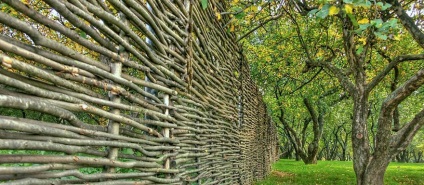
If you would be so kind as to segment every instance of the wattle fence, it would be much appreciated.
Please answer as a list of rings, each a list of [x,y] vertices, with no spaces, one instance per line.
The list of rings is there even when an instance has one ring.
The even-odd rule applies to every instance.
[[[251,184],[269,173],[271,164],[278,157],[278,144],[276,128],[272,123],[258,89],[250,77],[248,66],[234,35],[229,28],[230,18],[228,14],[220,14],[228,9],[226,1],[208,0],[207,8],[197,0],[24,0],[0,0],[0,183],[11,184],[114,184]]]

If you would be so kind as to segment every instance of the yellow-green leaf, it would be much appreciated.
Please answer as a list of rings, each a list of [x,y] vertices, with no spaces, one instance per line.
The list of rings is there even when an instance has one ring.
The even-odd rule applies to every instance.
[[[329,14],[330,16],[335,15],[339,13],[339,8],[335,6],[331,6],[329,9]]]
[[[219,12],[215,12],[215,15],[219,21],[222,17],[221,14]]]
[[[208,5],[208,0],[202,0],[201,3],[203,9],[206,9]]]
[[[394,40],[399,41],[401,36],[402,35],[395,35],[394,38]]]
[[[234,32],[235,28],[234,24],[232,24],[230,28],[230,32]]]
[[[364,18],[360,20],[359,19],[358,24],[365,24],[369,23],[369,19],[365,18]]]
[[[345,4],[344,8],[346,13],[348,14],[352,14],[353,12],[353,5],[351,4]]]
[[[366,38],[359,38],[358,41],[362,42],[363,45],[366,45]]]

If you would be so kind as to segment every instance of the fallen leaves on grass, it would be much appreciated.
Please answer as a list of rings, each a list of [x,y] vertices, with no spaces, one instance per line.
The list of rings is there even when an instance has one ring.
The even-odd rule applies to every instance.
[[[294,174],[285,172],[277,171],[272,171],[272,175],[279,177],[290,177],[294,176]]]

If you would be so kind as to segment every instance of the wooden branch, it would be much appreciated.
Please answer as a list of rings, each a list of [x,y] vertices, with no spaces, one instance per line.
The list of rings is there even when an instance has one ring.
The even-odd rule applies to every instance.
[[[33,99],[26,98],[22,98],[11,96],[0,95],[0,106],[5,107],[13,108],[24,109],[34,110],[50,114],[67,120],[72,124],[80,128],[87,128],[89,129],[102,131],[104,128],[100,126],[91,125],[84,123],[77,118],[74,114],[69,111],[49,103],[36,101]]]
[[[393,9],[396,14],[403,25],[408,31],[412,36],[417,43],[423,48],[424,48],[424,34],[421,30],[415,23],[415,21],[411,18],[398,1],[399,0],[384,0],[385,2],[390,4],[392,5],[391,9]]]
[[[411,143],[413,138],[420,129],[424,124],[424,109],[421,110],[421,111],[416,114],[415,115],[413,119],[402,127],[398,132],[391,137],[390,144],[390,153],[391,157],[393,157],[400,153],[401,151],[405,150],[410,143]]]
[[[333,74],[335,75],[340,83],[341,86],[351,95],[352,95],[355,89],[355,87],[354,85],[346,73],[344,73],[342,69],[336,67],[330,63],[326,61],[316,61],[315,63],[311,63],[311,66],[316,66],[323,67],[327,69]],[[331,59],[330,61],[332,61]]]
[[[0,162],[3,163],[72,163],[82,165],[95,165],[99,166],[106,165],[117,167],[126,168],[138,167],[145,168],[158,168],[162,166],[156,163],[150,162],[143,162],[133,161],[123,162],[115,160],[104,159],[100,158],[89,157],[77,156],[66,156],[56,155],[58,156],[50,155],[49,156],[43,155],[18,155],[14,156],[8,155],[0,155]]]
[[[400,63],[405,62],[419,60],[424,60],[424,54],[418,54],[414,55],[402,55],[397,57],[393,59],[388,58],[388,59],[390,63],[379,73],[367,84],[366,91],[369,92],[382,81],[387,74],[389,74],[390,71]]]
[[[413,76],[411,78],[401,85],[387,97],[383,103],[382,108],[385,109],[390,110],[390,112],[401,102],[424,84],[424,69],[421,69]]]
[[[77,169],[81,167],[82,166],[76,165],[62,164],[54,163],[53,164],[41,165],[37,166],[17,167],[0,167],[0,172],[2,175],[0,175],[0,180],[4,180],[13,179],[13,177],[11,178],[10,176],[8,177],[2,176],[11,174],[10,175],[24,174],[28,175],[32,173],[40,172],[44,172],[50,170],[64,170],[69,169],[69,170],[73,169]]]
[[[53,136],[57,136],[64,132],[58,132],[54,130],[51,132],[46,131],[53,128],[60,129],[65,129],[74,133],[69,133],[65,132],[65,137],[74,138],[81,138],[94,137],[92,138],[100,137],[107,138],[141,144],[148,145],[161,145],[158,143],[179,143],[177,142],[171,142],[166,138],[155,138],[155,139],[147,137],[140,137],[136,138],[132,137],[128,137],[124,135],[117,135],[111,134],[104,132],[96,131],[85,129],[77,128],[72,126],[55,124],[53,123],[37,121],[28,119],[0,116],[4,120],[0,120],[4,124],[2,127],[12,130],[20,131],[25,132],[37,134],[44,134]],[[43,127],[38,127],[33,125],[40,125]],[[156,156],[155,154],[151,157]],[[75,134],[80,134],[76,136]]]
[[[391,126],[392,128],[393,115],[392,117],[393,112],[401,102],[424,84],[424,69],[422,69],[416,73],[416,74],[403,84],[390,94],[385,100],[382,105],[381,110],[378,121],[378,125],[379,129],[376,136],[377,140],[377,143],[374,155],[378,156],[380,155],[384,156],[389,157],[393,154],[397,153],[404,147],[411,142],[412,138],[424,122],[423,115],[424,117],[424,110],[415,115],[414,119],[406,125],[391,138],[390,137],[392,131]],[[375,162],[381,161],[385,157],[378,157]],[[386,150],[389,145],[393,149]],[[393,139],[399,139],[401,140],[393,141]],[[408,139],[405,141],[401,139]]]
[[[268,23],[272,21],[276,20],[283,16],[282,12],[281,14],[280,12],[279,14],[272,16],[259,24],[259,25],[256,26],[238,38],[237,38],[236,42],[238,42],[242,40],[256,30],[262,27]]]
[[[305,86],[310,83],[321,73],[323,68],[321,68],[311,77],[313,78],[311,78],[307,81],[302,84],[294,90],[293,90],[290,92],[286,94],[291,95],[297,91],[301,89]]]
[[[52,99],[56,100],[60,100],[68,102],[77,103],[85,103],[83,100],[64,94],[50,91],[34,86],[4,75],[0,73],[0,83],[3,84],[11,86],[9,87],[14,87],[38,96]],[[6,93],[6,90],[0,89],[0,93],[2,94]]]
[[[318,125],[318,117],[317,113],[312,106],[312,105],[309,99],[308,98],[304,98],[303,101],[303,102],[307,109],[311,117],[313,122],[314,122],[314,125]]]

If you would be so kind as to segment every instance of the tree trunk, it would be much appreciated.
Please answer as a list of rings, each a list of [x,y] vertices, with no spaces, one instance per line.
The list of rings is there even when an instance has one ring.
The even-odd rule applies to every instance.
[[[366,184],[365,178],[366,176],[366,169],[369,163],[370,150],[369,145],[368,133],[367,128],[367,114],[368,116],[367,95],[364,90],[363,86],[359,86],[356,90],[354,97],[354,111],[352,127],[352,133],[351,140],[352,138],[353,156],[353,161],[354,169],[357,179],[357,184],[360,185]]]
[[[408,162],[407,151],[405,150],[401,152],[396,156],[397,162],[401,162],[404,163]]]
[[[374,151],[372,155],[370,153],[369,136],[367,127],[368,107],[367,103],[368,95],[363,89],[361,85],[358,85],[354,97],[354,111],[352,129],[352,134],[353,160],[354,168],[357,180],[357,185],[384,185],[384,175],[388,165],[391,160],[393,155],[389,155],[389,145],[391,129],[391,121],[393,117],[389,114],[388,110],[382,110],[378,123],[378,130],[376,135]]]
[[[417,158],[416,163],[420,163],[422,160],[423,153],[424,152],[420,151],[418,153],[418,160]]]
[[[384,183],[384,175],[386,170],[389,163],[388,161],[387,164],[387,165],[382,166],[378,166],[371,168],[367,168],[366,173],[362,181],[362,184],[360,185],[383,185]]]
[[[301,159],[301,158],[297,152],[295,152],[295,161],[300,161]]]
[[[309,157],[303,160],[303,161],[306,165],[313,164],[317,164],[317,160],[316,156],[314,157]]]
[[[342,161],[346,161],[346,148],[344,145],[342,148],[342,156],[340,160]]]

